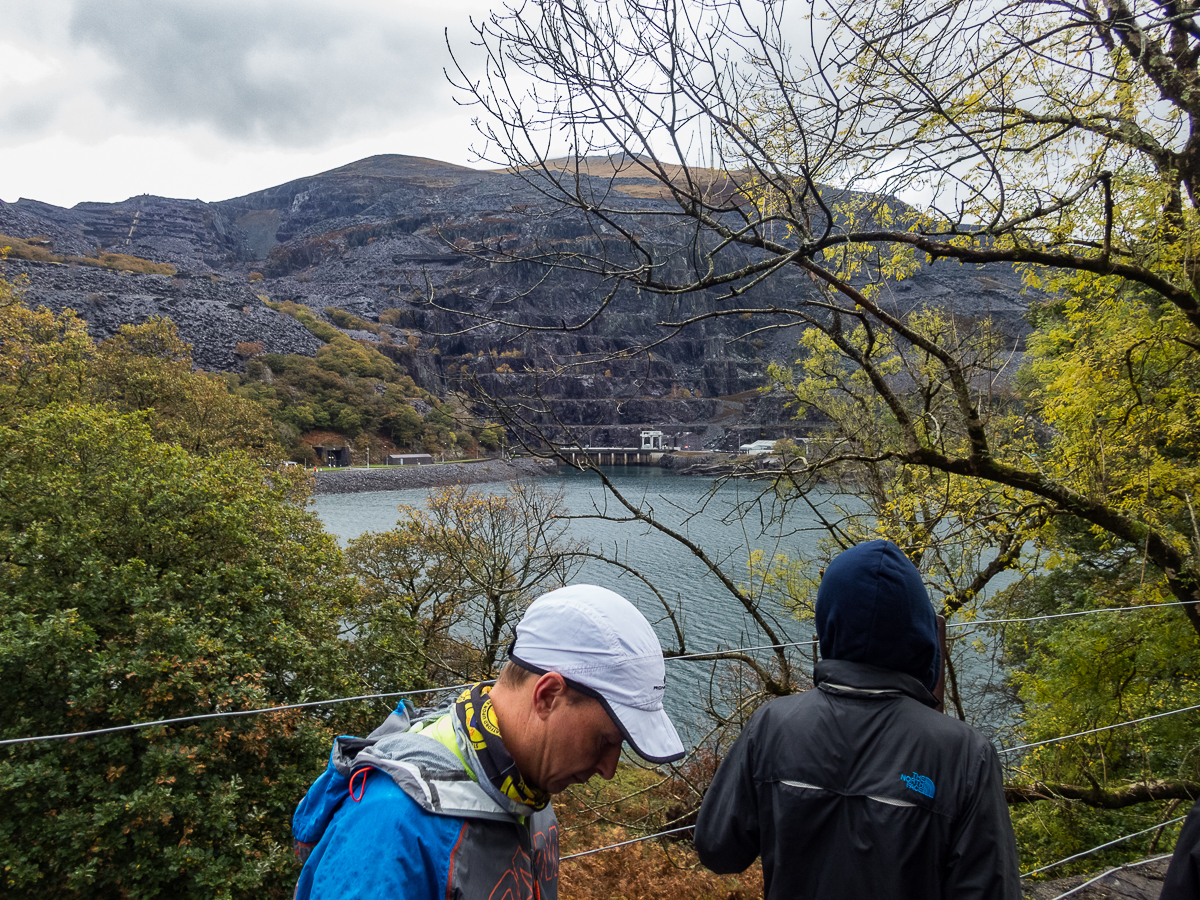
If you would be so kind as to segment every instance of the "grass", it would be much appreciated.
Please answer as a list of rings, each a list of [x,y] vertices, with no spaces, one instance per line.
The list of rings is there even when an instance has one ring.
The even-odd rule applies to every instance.
[[[177,271],[175,267],[168,263],[156,263],[142,258],[120,253],[109,253],[101,252],[98,258],[98,262],[93,262],[87,258],[73,257],[67,257],[66,261],[86,265],[98,265],[103,268],[125,272],[131,272],[143,274],[174,275]]]
[[[120,253],[98,252],[97,257],[82,257],[56,254],[40,242],[40,238],[22,239],[0,233],[0,248],[6,250],[8,257],[38,262],[70,264],[91,266],[115,271],[162,275],[174,275],[177,271],[173,265],[166,263],[156,263],[142,258]]]
[[[289,301],[274,302],[264,299],[266,305],[275,310],[291,316],[307,328],[314,335],[328,343],[342,333],[335,328],[317,319],[308,307]]]
[[[565,900],[747,900],[762,895],[761,865],[757,863],[740,875],[715,875],[702,867],[689,839],[668,838],[654,839],[562,862],[559,875],[559,895]],[[685,784],[654,771],[623,763],[610,783],[595,777],[585,784],[571,787],[554,802],[560,823],[560,852],[564,856],[679,826],[677,819],[695,805]]]

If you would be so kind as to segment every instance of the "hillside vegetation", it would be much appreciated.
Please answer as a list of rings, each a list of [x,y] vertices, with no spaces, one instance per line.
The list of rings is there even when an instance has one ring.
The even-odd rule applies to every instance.
[[[157,263],[131,255],[104,251],[98,248],[95,257],[56,254],[49,247],[53,245],[47,238],[21,239],[0,233],[0,249],[13,258],[70,265],[90,266],[124,272],[132,272],[144,274],[176,275],[176,267],[168,263]]]
[[[109,728],[144,721],[259,708],[325,696],[360,694],[373,688],[340,624],[357,603],[357,591],[334,541],[305,507],[309,481],[300,469],[275,469],[280,450],[263,407],[232,394],[220,376],[192,370],[191,359],[171,323],[157,318],[96,344],[76,316],[29,309],[7,281],[0,278],[0,437],[8,451],[0,457],[0,610],[0,690],[6,705],[0,740]],[[335,707],[319,718],[292,712],[110,733],[82,740],[18,743],[0,752],[0,892],[6,897],[288,897],[297,875],[289,835],[289,811],[322,763],[332,733],[361,728],[357,710]],[[389,676],[406,680],[412,674],[400,664]]]
[[[312,357],[294,354],[265,353],[260,342],[238,346],[247,359],[244,374],[226,374],[235,394],[260,404],[279,426],[279,432],[291,459],[307,463],[315,461],[310,443],[302,438],[311,431],[334,432],[366,448],[377,447],[376,460],[383,459],[379,452],[395,448],[455,457],[478,454],[480,447],[496,451],[503,443],[503,431],[468,416],[459,405],[441,400],[417,385],[412,377],[380,349],[385,349],[401,360],[413,354],[417,342],[375,344],[354,339],[319,318],[305,306],[287,302],[269,305],[293,317],[327,343]],[[344,311],[331,309],[325,312],[342,326],[359,330],[379,330]]]

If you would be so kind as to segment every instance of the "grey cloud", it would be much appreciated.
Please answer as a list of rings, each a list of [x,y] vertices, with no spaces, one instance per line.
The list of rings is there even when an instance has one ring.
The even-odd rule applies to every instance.
[[[47,132],[59,117],[61,110],[61,99],[45,91],[36,91],[34,95],[10,99],[0,108],[0,143],[9,144],[26,139],[35,138]]]
[[[296,146],[313,145],[398,124],[409,115],[451,102],[442,74],[441,30],[437,25],[400,20],[395,3],[363,12],[363,5],[274,2],[189,2],[185,0],[110,0],[104,4],[77,0],[70,23],[71,39],[99,54],[110,69],[98,86],[105,102],[154,124],[204,125],[230,138]]]

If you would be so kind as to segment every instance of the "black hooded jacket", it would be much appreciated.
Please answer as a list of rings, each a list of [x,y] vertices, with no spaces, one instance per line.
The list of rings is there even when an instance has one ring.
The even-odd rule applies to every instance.
[[[964,723],[935,711],[930,689],[939,669],[935,618],[917,572],[895,546],[881,541],[853,548],[837,558],[825,573],[816,608],[824,660],[814,670],[816,689],[770,702],[757,711],[723,762],[705,798],[694,835],[701,862],[719,873],[740,872],[762,855],[765,897],[864,900],[946,898],[1020,900],[1015,839],[1004,797],[998,756],[989,742]]]
[[[1161,891],[1160,900],[1194,900],[1200,896],[1200,800],[1193,807],[1186,819],[1182,829]]]

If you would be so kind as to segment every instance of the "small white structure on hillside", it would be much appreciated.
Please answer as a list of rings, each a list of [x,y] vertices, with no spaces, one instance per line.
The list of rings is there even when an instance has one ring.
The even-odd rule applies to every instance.
[[[645,430],[640,432],[642,450],[663,450],[663,445],[662,440],[664,432],[656,430]]]

